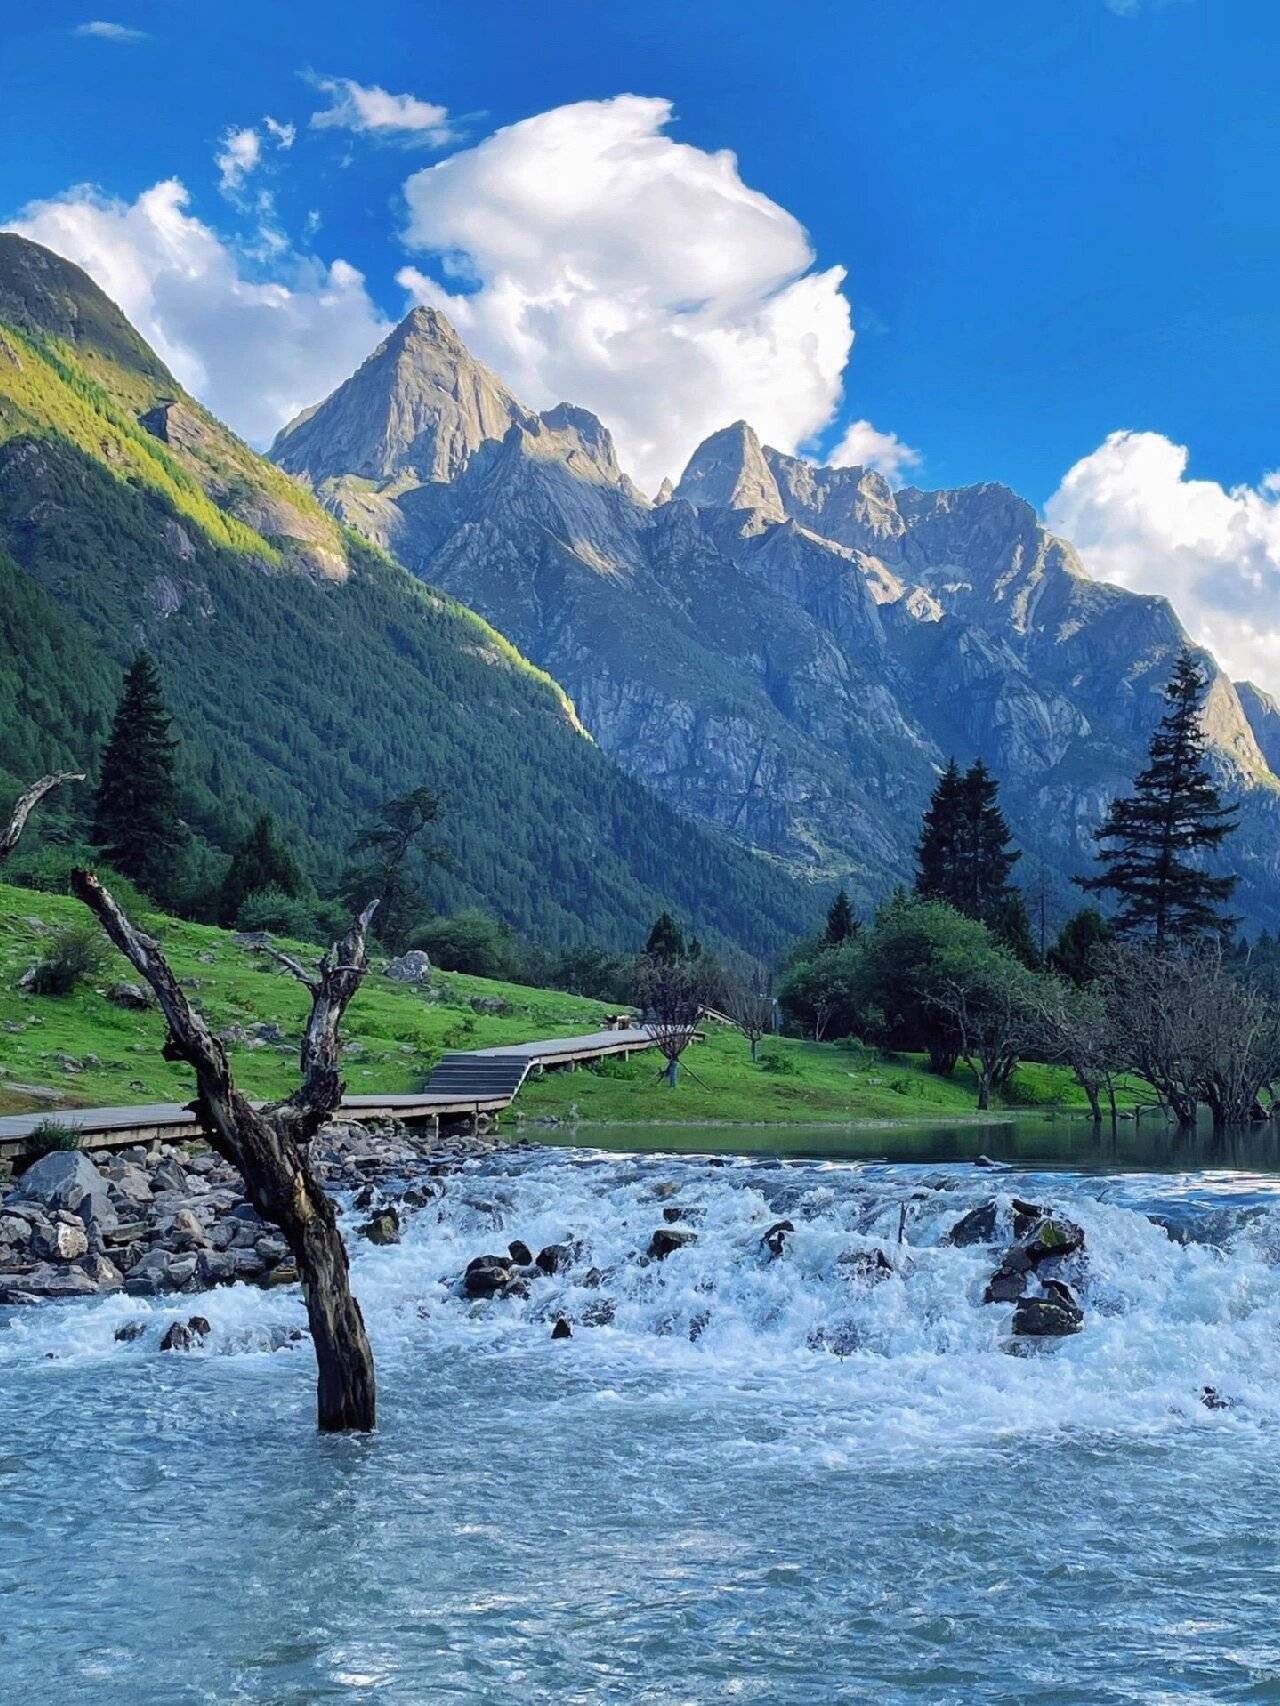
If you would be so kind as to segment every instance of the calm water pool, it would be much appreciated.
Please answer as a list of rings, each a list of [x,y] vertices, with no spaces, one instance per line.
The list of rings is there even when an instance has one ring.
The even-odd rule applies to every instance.
[[[878,1133],[802,1134],[800,1158],[675,1156],[561,1148],[514,1153],[464,1171],[391,1249],[358,1246],[354,1273],[380,1363],[381,1429],[372,1440],[321,1440],[313,1434],[310,1350],[265,1348],[303,1316],[296,1296],[236,1289],[181,1302],[215,1324],[206,1350],[184,1357],[156,1353],[175,1304],[116,1299],[12,1313],[0,1325],[0,1692],[13,1701],[123,1703],[493,1702],[1162,1701],[1280,1700],[1280,1176],[1265,1155],[1018,1154],[1007,1171],[976,1167],[953,1150],[998,1157],[995,1128],[936,1129],[912,1162],[863,1160]],[[1035,1355],[1010,1354],[1009,1308],[979,1303],[990,1256],[941,1241],[965,1209],[991,1195],[1026,1195],[1067,1211],[1088,1233],[1084,1332]],[[575,1268],[517,1302],[466,1304],[450,1288],[468,1258],[520,1236],[536,1248],[571,1233],[587,1246]],[[670,1205],[699,1239],[661,1264],[636,1261]],[[897,1271],[873,1288],[848,1281],[837,1255],[873,1245],[891,1251]],[[763,1132],[650,1132],[643,1142],[714,1139],[718,1150],[759,1147]],[[783,1215],[797,1227],[780,1261],[761,1252],[760,1232]],[[116,1325],[145,1314],[149,1332],[132,1345],[114,1342]],[[548,1336],[559,1312],[579,1323],[567,1344]],[[1035,1143],[1030,1127],[1005,1134],[1005,1148]],[[582,1323],[607,1298],[611,1325]],[[1206,1384],[1234,1407],[1205,1409]]]

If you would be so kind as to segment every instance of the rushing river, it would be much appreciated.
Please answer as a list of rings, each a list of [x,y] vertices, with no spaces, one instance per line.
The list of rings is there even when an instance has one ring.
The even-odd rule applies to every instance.
[[[0,1313],[0,1697],[31,1706],[483,1702],[1075,1702],[1280,1701],[1280,1180],[1267,1153],[1179,1157],[1144,1140],[993,1168],[973,1164],[974,1130],[918,1139],[932,1153],[892,1165],[873,1158],[879,1132],[808,1136],[798,1157],[643,1154],[567,1148],[508,1153],[449,1178],[444,1198],[409,1219],[400,1246],[355,1245],[354,1274],[378,1357],[382,1425],[371,1440],[315,1436],[309,1345],[270,1349],[304,1320],[297,1295],[238,1288],[180,1300],[122,1298]],[[1012,1355],[1009,1307],[979,1302],[992,1258],[943,1240],[968,1207],[1017,1194],[1057,1208],[1085,1227],[1088,1257],[1076,1278],[1087,1321],[1080,1335]],[[570,1235],[584,1244],[579,1261],[520,1300],[467,1304],[453,1286],[468,1259],[520,1237],[535,1249]],[[163,1326],[198,1311],[215,1329],[198,1353],[158,1354]],[[698,1240],[659,1263],[638,1260],[669,1207]],[[888,1250],[895,1272],[869,1285],[837,1257],[858,1248]],[[777,1145],[777,1133],[687,1135],[727,1152]],[[797,1228],[775,1261],[759,1237],[783,1216]],[[987,1129],[981,1153],[1018,1147],[1018,1134]],[[117,1344],[115,1328],[145,1316],[147,1332]],[[576,1322],[570,1342],[549,1337],[558,1314]]]

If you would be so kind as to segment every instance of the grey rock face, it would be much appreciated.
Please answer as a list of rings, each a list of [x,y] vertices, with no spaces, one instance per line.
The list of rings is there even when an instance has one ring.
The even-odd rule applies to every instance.
[[[343,388],[280,436],[274,455],[352,525],[392,547],[408,567],[480,612],[567,689],[586,728],[621,766],[690,818],[716,826],[806,874],[842,877],[862,905],[911,875],[920,814],[946,757],[983,758],[998,776],[1014,832],[1066,907],[1078,903],[1067,879],[1093,861],[1092,829],[1141,765],[1183,631],[1168,602],[1093,582],[1073,548],[1045,531],[1031,506],[999,484],[948,491],[897,490],[869,469],[819,467],[764,446],[744,421],[717,432],[696,449],[679,483],[650,502],[625,477],[606,429],[589,412],[563,404],[538,416],[520,406],[437,315],[418,309]],[[1231,848],[1242,914],[1260,920],[1280,905],[1280,709],[1255,689],[1235,687],[1204,654],[1211,680],[1205,719],[1221,780],[1242,802],[1242,827]]]

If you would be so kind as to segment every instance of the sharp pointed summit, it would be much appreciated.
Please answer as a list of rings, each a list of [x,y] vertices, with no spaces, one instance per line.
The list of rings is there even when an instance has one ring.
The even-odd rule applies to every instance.
[[[701,508],[742,509],[758,512],[768,520],[781,521],[787,517],[778,487],[756,432],[742,419],[705,439],[693,453],[674,494]]]
[[[320,404],[296,417],[277,437],[270,454],[286,470],[318,487],[326,479],[347,474],[381,482],[406,473],[427,482],[453,479],[485,440],[502,438],[514,423],[532,419],[491,370],[473,358],[447,318],[433,307],[414,307],[353,375]]]

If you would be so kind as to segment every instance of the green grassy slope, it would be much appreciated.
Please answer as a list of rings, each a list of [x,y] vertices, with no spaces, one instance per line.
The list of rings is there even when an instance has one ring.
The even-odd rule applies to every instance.
[[[862,1118],[959,1115],[973,1112],[974,1090],[963,1068],[952,1081],[932,1077],[914,1056],[885,1061],[870,1051],[779,1038],[764,1045],[765,1064],[752,1065],[747,1044],[734,1030],[708,1024],[705,1043],[693,1047],[682,1081],[673,1091],[660,1083],[656,1053],[573,1072],[554,1072],[526,1086],[516,1106],[526,1117],[565,1117],[572,1106],[588,1120],[806,1123]],[[57,1089],[73,1105],[115,1105],[148,1100],[185,1100],[192,1092],[190,1073],[162,1059],[163,1025],[155,1013],[140,1014],[113,1006],[103,993],[115,979],[133,976],[115,955],[103,975],[64,998],[21,995],[16,983],[57,929],[87,918],[73,899],[0,885],[0,1113],[37,1105],[15,1085]],[[353,1093],[418,1089],[442,1052],[589,1032],[599,1027],[604,1003],[456,974],[439,974],[430,997],[373,971],[347,1014],[344,1069]],[[244,1090],[261,1098],[285,1094],[296,1082],[297,1039],[308,1006],[304,990],[275,962],[236,943],[228,932],[154,915],[146,926],[160,937],[177,974],[215,1030],[274,1023],[285,1033],[285,1043],[231,1042],[228,1052]],[[1026,1067],[1013,1085],[1018,1105],[1082,1104],[1076,1087],[1056,1068]],[[476,1012],[471,1002],[497,997],[508,1005],[503,1014]],[[295,944],[292,950],[305,959],[315,951]]]
[[[344,531],[315,501],[188,399],[102,293],[77,269],[14,237],[0,240],[0,770],[7,793],[47,761],[93,767],[124,663],[142,641],[154,651],[182,738],[192,821],[215,834],[220,815],[270,808],[309,852],[316,877],[331,878],[354,829],[384,798],[426,781],[443,795],[453,868],[439,873],[431,900],[441,910],[479,903],[545,943],[638,945],[656,913],[669,905],[697,932],[767,954],[804,926],[814,905],[805,887],[715,833],[693,828],[620,773],[582,732],[562,691],[480,618],[422,585],[385,556]]]

